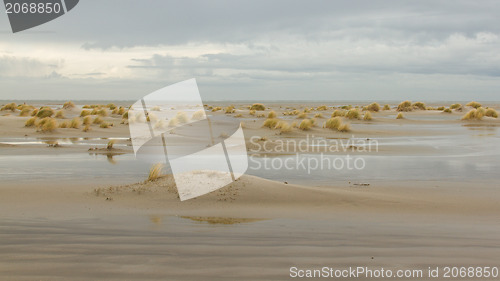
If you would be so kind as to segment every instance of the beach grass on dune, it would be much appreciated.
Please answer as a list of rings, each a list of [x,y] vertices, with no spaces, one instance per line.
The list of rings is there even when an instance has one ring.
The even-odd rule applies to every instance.
[[[75,107],[75,104],[71,101],[67,101],[69,102],[65,102],[63,105],[63,109],[67,109],[67,110],[71,109]]]
[[[477,109],[483,106],[479,103],[474,101],[472,101],[468,103],[467,102],[466,106],[469,106],[474,108]]]
[[[37,117],[32,117],[28,119],[25,123],[25,127],[32,127],[36,125]]]
[[[370,111],[368,111],[364,114],[363,119],[363,120],[368,121],[372,120],[373,119],[372,115]]]
[[[113,147],[116,142],[116,140],[109,140],[107,144],[107,149],[109,150],[113,149]]]
[[[314,125],[312,121],[309,119],[304,119],[304,121],[303,119],[299,125],[299,129],[302,130],[307,131],[305,130],[310,130],[313,126]]]
[[[269,112],[267,117],[273,119],[271,118],[276,118],[277,115],[275,111],[271,111]]]
[[[270,118],[266,119],[263,123],[263,127],[271,128],[272,129],[276,127],[276,126],[279,121],[279,119],[275,118]]]
[[[50,108],[46,107],[43,107],[37,112],[36,116],[39,118],[43,118],[50,117],[54,115],[54,110],[53,110]]]
[[[153,165],[152,166],[150,169],[147,181],[152,182],[152,181],[156,181],[161,175],[163,169],[163,165],[162,163],[158,163]]]
[[[55,118],[59,118],[60,119],[64,118],[64,111],[62,110],[60,110],[56,112],[55,117]]]
[[[346,118],[351,119],[360,119],[360,113],[358,109],[354,108],[353,108],[349,110],[348,110],[345,115]]]
[[[55,118],[50,117],[46,117],[42,119],[36,124],[36,125],[39,131],[44,132],[51,132],[57,129],[58,127],[58,123]]]
[[[375,112],[379,112],[380,110],[380,105],[376,102],[374,102],[372,103],[366,107],[366,110]]]
[[[76,117],[74,118],[73,118],[69,124],[69,128],[79,129],[81,125],[81,121],[80,118]]]
[[[402,112],[399,112],[396,118],[397,119],[404,119],[405,118]]]
[[[412,111],[412,105],[411,101],[404,101],[400,103],[397,108],[397,111]]]
[[[200,120],[204,118],[205,117],[205,113],[203,109],[202,109],[200,110],[199,110],[193,113],[193,114],[191,118],[191,120]]]
[[[266,108],[263,104],[259,103],[256,103],[252,105],[250,109],[253,110],[260,111],[264,111]]]

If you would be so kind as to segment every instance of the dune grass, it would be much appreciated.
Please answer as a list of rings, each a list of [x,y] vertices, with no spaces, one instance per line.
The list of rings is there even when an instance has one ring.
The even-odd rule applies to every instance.
[[[495,110],[491,108],[488,108],[485,113],[485,116],[489,117],[498,118],[498,112]]]
[[[449,108],[447,108],[443,110],[443,113],[452,113],[452,110]]]
[[[54,110],[51,110],[53,109],[47,107],[43,107],[38,111],[36,115],[38,118],[42,118],[51,117],[54,115]]]
[[[236,111],[234,106],[230,105],[232,106],[227,106],[225,109],[225,114],[231,114],[235,112]]]
[[[324,118],[324,116],[320,113],[318,113],[314,115],[314,118]]]
[[[321,111],[325,111],[329,108],[325,105],[320,105],[322,106],[317,107],[316,110]]]
[[[129,115],[129,111],[127,111],[123,113],[122,118],[123,119],[128,119]]]
[[[88,125],[92,123],[92,118],[91,116],[87,116],[83,118],[82,124],[84,125]]]
[[[80,117],[84,117],[90,115],[91,115],[91,111],[89,110],[82,110],[80,114]]]
[[[199,110],[193,113],[192,117],[190,118],[193,120],[201,120],[205,118],[205,111],[202,109]]]
[[[397,119],[404,119],[405,118],[402,112],[399,112],[396,118]]]
[[[71,109],[75,107],[75,104],[71,101],[67,101],[69,102],[65,102],[63,105],[63,109],[67,109],[67,110]]]
[[[466,106],[469,106],[474,108],[477,109],[483,106],[479,103],[474,101],[472,101],[468,103],[467,102]]]
[[[325,122],[324,127],[329,129],[336,130],[341,126],[343,122],[342,121],[341,117],[332,117]]]
[[[103,122],[100,124],[100,128],[108,128],[113,126],[113,124],[111,123]]]
[[[349,110],[348,110],[345,115],[346,118],[351,119],[360,119],[360,113],[358,109],[353,108]]]
[[[74,117],[76,118],[73,118],[69,124],[69,128],[79,129],[81,125],[81,121],[79,117]]]
[[[60,119],[64,118],[64,111],[62,110],[60,110],[56,112],[55,117],[55,118],[59,118]]]
[[[425,103],[421,102],[416,102],[412,105],[413,107],[413,108],[421,110],[426,110],[426,106]]]
[[[263,104],[259,103],[256,103],[252,105],[250,109],[253,110],[260,111],[264,111],[266,108]]]
[[[90,124],[86,124],[82,130],[83,132],[87,132],[91,130],[91,128]]]
[[[17,109],[17,107],[16,103],[11,103],[7,104],[0,108],[1,111],[4,111],[9,110],[13,112]]]
[[[313,126],[314,125],[312,121],[309,119],[304,119],[304,121],[303,119],[299,125],[299,129],[302,130],[307,131],[305,130],[310,130]]]
[[[180,111],[178,112],[177,113],[175,118],[179,121],[178,122],[181,124],[187,123],[189,121],[188,117],[186,113],[182,111]]]
[[[116,142],[116,140],[109,140],[107,144],[107,147],[105,147],[109,150],[113,149],[113,147]]]
[[[340,117],[344,116],[346,112],[342,110],[336,110],[332,113],[331,117]]]
[[[212,112],[216,112],[222,110],[222,107],[213,107],[212,110]]]
[[[33,109],[31,109],[27,107],[25,108],[23,108],[20,113],[19,116],[25,117],[23,116],[29,116],[32,110]]]
[[[161,111],[161,110],[160,106],[155,106],[151,108],[151,111]]]
[[[369,121],[373,119],[372,116],[371,112],[369,111],[368,111],[364,114],[363,118],[364,119],[362,120]]]
[[[454,104],[453,103],[450,107],[450,109],[455,110],[461,109],[462,107],[462,105],[458,103]]]
[[[389,104],[385,104],[383,108],[384,111],[389,110],[391,109]]]
[[[366,107],[366,110],[375,112],[379,112],[380,110],[380,105],[376,102],[374,102],[372,103]]]
[[[256,112],[256,110],[249,110],[249,115],[254,116],[255,116]]]
[[[25,123],[25,127],[31,127],[36,125],[37,117],[32,117],[28,119]]]
[[[59,128],[68,128],[69,127],[69,123],[66,121],[64,122],[63,122],[59,124]]]
[[[299,119],[306,119],[307,117],[307,113],[303,112],[297,115],[298,120]]]
[[[276,118],[277,116],[276,112],[272,110],[272,111],[269,112],[267,117],[273,119],[271,118]]]
[[[397,111],[402,111],[406,112],[408,111],[412,111],[412,105],[411,101],[404,101],[400,103],[397,108]]]
[[[338,129],[339,132],[348,132],[352,129],[350,129],[350,124],[348,123],[344,123],[340,125]]]
[[[55,118],[50,117],[46,117],[42,119],[36,124],[36,125],[40,131],[45,132],[51,132],[55,131],[58,127],[58,123]]]
[[[158,163],[153,165],[152,166],[150,169],[147,181],[150,182],[156,181],[157,179],[161,177],[161,174],[163,169],[163,165],[162,163]]]
[[[98,115],[104,117],[108,116],[109,115],[108,111],[104,108],[103,108],[99,110],[93,115]]]
[[[279,129],[281,133],[284,133],[292,131],[292,126],[285,121],[278,121],[275,127],[275,129]]]
[[[266,119],[263,123],[263,127],[268,127],[266,128],[274,129],[278,123],[279,121],[279,119],[275,118],[270,118]]]
[[[96,117],[95,118],[92,123],[95,124],[102,124],[104,122],[102,118],[98,116]]]

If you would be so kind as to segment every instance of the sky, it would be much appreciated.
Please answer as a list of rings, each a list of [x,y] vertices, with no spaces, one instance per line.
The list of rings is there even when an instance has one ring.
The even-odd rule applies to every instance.
[[[268,0],[264,1],[228,1],[80,0],[79,4],[64,16],[32,29],[13,34],[3,7],[0,14],[0,100],[56,99],[61,100],[135,100],[156,90],[195,77],[204,100],[360,100],[469,101],[500,101],[500,3],[496,1],[317,1]]]

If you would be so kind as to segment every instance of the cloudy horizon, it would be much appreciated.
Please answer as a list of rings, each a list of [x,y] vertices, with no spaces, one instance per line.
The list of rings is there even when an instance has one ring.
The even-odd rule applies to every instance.
[[[500,16],[500,5],[494,1],[341,1],[124,1],[113,0],[102,1],[82,0],[71,12],[55,20],[27,31],[12,34],[6,15],[0,16],[0,100],[46,99],[71,100],[134,100],[162,87],[195,77],[205,100],[400,100],[404,99],[430,101],[445,100],[468,100],[497,101],[500,82]]]

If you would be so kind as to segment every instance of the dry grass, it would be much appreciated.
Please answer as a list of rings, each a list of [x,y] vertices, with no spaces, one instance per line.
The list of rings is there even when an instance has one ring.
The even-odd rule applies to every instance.
[[[108,111],[104,108],[103,108],[99,110],[98,110],[96,115],[98,115],[104,117],[108,116],[109,115]]]
[[[231,106],[226,107],[225,110],[225,114],[231,114],[235,112],[236,111],[234,106],[231,105]]]
[[[263,127],[267,127],[272,129],[275,128],[279,121],[279,119],[275,118],[268,118],[270,119],[266,119],[263,123]]]
[[[178,122],[177,118],[173,117],[175,118],[170,119],[169,124],[168,122],[168,127],[177,127],[179,124],[179,120]]]
[[[270,111],[267,117],[270,118],[276,118],[277,116],[276,112],[274,111]]]
[[[291,125],[292,128],[298,128],[298,122],[297,121],[293,121]]]
[[[31,112],[31,116],[36,116],[38,113],[39,109],[35,109]]]
[[[243,115],[241,113],[236,115],[233,117],[239,118],[243,117]]]
[[[116,140],[109,140],[107,144],[107,147],[105,147],[109,150],[113,149],[113,147],[116,142]]]
[[[318,113],[314,115],[314,118],[324,118],[324,116],[320,113]]]
[[[90,124],[86,124],[82,131],[85,132],[87,132],[91,130],[91,128]]]
[[[285,121],[280,121],[276,124],[275,129],[279,129],[281,133],[284,133],[292,131],[292,126]]]
[[[177,113],[175,118],[179,121],[178,122],[181,124],[187,123],[189,121],[188,117],[186,113],[182,111],[180,111],[178,112]]]
[[[20,113],[19,116],[29,116],[31,111],[33,110],[29,108],[23,108]]]
[[[69,123],[65,121],[66,122],[63,122],[59,124],[59,128],[68,128],[69,124]]]
[[[75,107],[75,104],[71,101],[69,101],[63,104],[63,109],[67,109],[67,110],[71,109]]]
[[[90,115],[91,115],[91,111],[89,110],[82,110],[80,114],[80,117],[84,117]]]
[[[442,111],[445,113],[452,113],[452,110],[449,108],[447,108]]]
[[[103,119],[101,117],[97,116],[93,121],[93,124],[101,124],[103,123]],[[89,115],[88,117],[90,117]]]
[[[374,102],[372,103],[366,107],[366,110],[375,112],[379,112],[380,110],[380,105],[376,102]]]
[[[154,164],[150,169],[147,181],[150,182],[156,181],[157,179],[161,177],[162,169],[163,171],[163,164],[161,163],[156,163],[158,164]]]
[[[155,106],[151,108],[151,111],[161,111],[161,108],[159,106]]]
[[[60,110],[56,112],[55,118],[59,118],[60,119],[64,118],[64,111],[62,110]]]
[[[346,112],[342,110],[336,110],[332,113],[331,117],[342,117],[344,116]]]
[[[469,106],[474,108],[477,109],[483,106],[479,103],[474,101],[472,101],[468,103],[467,102],[466,106]]]
[[[329,129],[336,130],[342,125],[342,121],[341,117],[332,117],[325,122],[324,127]]]
[[[373,120],[372,115],[370,111],[367,111],[364,115],[363,120],[368,121],[372,120],[372,118]]]
[[[35,126],[37,118],[35,117],[31,117],[33,118],[29,118],[25,123],[25,127],[30,127]]]
[[[100,128],[108,128],[113,126],[113,124],[111,123],[104,122],[100,124]]]
[[[321,111],[325,111],[329,108],[325,105],[322,105],[316,108],[318,109],[315,110]]]
[[[263,104],[259,103],[256,103],[252,105],[250,109],[253,110],[260,111],[264,111],[266,108]]]
[[[453,103],[450,107],[450,109],[454,110],[458,110],[462,108],[462,105],[458,103],[454,104]]]
[[[213,107],[212,110],[212,112],[216,112],[222,110],[222,107]]]
[[[488,108],[485,113],[485,116],[489,117],[498,118],[498,112],[495,110],[491,108]]]
[[[413,108],[421,110],[426,110],[426,105],[422,102],[416,102],[413,104]]]
[[[309,119],[304,119],[304,121],[303,119],[299,125],[299,129],[304,130],[310,130],[313,126],[314,125],[312,121]]]
[[[92,122],[92,118],[91,116],[87,116],[83,118],[83,125],[90,125]]]
[[[192,118],[190,119],[195,120],[201,120],[205,118],[205,111],[202,109],[199,110],[193,113]]]
[[[254,115],[256,114],[256,110],[251,110],[249,111],[249,115],[255,116]]]
[[[405,118],[402,112],[399,112],[396,118],[397,119],[404,119]]]
[[[385,104],[383,108],[384,111],[389,110],[391,109],[389,104]]]
[[[36,115],[38,118],[42,118],[51,117],[53,114],[54,116],[54,110],[51,110],[53,109],[46,107],[44,107],[40,109]]]
[[[348,110],[346,114],[345,115],[346,118],[351,119],[360,119],[360,113],[358,109],[353,108],[353,109]]]
[[[10,110],[13,112],[17,109],[17,107],[16,103],[10,103],[5,105],[1,108],[0,109],[1,111]]]
[[[297,115],[298,120],[299,119],[303,119],[307,118],[307,113],[303,112]]]
[[[406,112],[408,111],[412,111],[412,105],[411,101],[404,101],[400,103],[397,108],[397,111],[402,111]]]
[[[341,124],[338,129],[339,132],[348,132],[352,129],[350,129],[350,124],[346,123],[342,124]]]
[[[69,128],[73,128],[76,129],[80,128],[81,124],[81,122],[80,118],[76,117],[74,118],[73,118],[69,124]]]
[[[46,117],[42,119],[37,123],[37,125],[38,129],[43,132],[51,132],[57,129],[58,127],[58,123],[55,118],[50,117]]]
[[[127,111],[123,113],[122,118],[123,119],[128,119],[129,115],[129,112]]]

